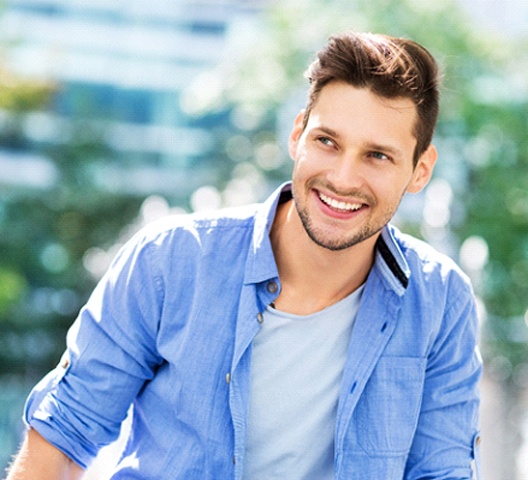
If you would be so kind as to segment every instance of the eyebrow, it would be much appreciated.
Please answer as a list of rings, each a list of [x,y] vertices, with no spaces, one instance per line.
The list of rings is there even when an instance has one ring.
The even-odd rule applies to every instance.
[[[366,142],[363,146],[365,149],[378,151],[382,152],[386,152],[394,156],[403,156],[402,151],[396,148],[389,145],[372,142]],[[318,130],[331,136],[338,140],[342,139],[342,135],[338,132],[331,128],[326,126],[319,126],[314,128],[314,130]]]
[[[390,154],[395,157],[402,157],[403,155],[402,151],[398,149],[388,145],[380,144],[372,142],[367,142],[364,146],[366,149],[389,153]]]
[[[324,126],[319,126],[315,128],[315,130],[319,130],[323,132],[323,133],[327,133],[328,135],[332,136],[337,139],[341,139],[342,137],[338,132],[328,127]]]

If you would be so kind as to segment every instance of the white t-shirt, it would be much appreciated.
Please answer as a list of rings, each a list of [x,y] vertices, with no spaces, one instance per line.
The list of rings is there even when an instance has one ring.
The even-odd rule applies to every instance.
[[[315,314],[304,316],[288,314],[269,307],[265,311],[261,330],[256,336],[253,344],[248,428],[243,480],[334,480],[334,435],[338,400],[343,369],[345,364],[351,331],[356,316],[363,286],[344,299]]]

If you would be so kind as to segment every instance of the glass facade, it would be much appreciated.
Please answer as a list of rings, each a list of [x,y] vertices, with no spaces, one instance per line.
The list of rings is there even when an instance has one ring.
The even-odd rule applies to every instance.
[[[236,32],[242,24],[254,22],[260,4],[252,2],[155,0],[150,2],[136,1],[6,0],[0,23],[0,41],[9,47],[6,51],[9,68],[28,78],[46,79],[57,87],[51,108],[40,114],[25,133],[33,141],[61,143],[73,122],[90,121],[112,151],[112,160],[97,173],[103,179],[100,188],[118,188],[142,195],[151,191],[182,200],[202,182],[215,182],[210,156],[214,143],[210,130],[226,121],[226,114],[190,115],[197,107],[201,97],[214,94],[216,86],[214,79],[205,75],[228,55],[236,51]],[[149,167],[156,167],[142,186],[132,180]],[[119,170],[125,170],[132,181],[107,182]]]

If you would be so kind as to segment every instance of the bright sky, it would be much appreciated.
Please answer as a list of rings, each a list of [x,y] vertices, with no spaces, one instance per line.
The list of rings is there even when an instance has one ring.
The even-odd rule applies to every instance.
[[[485,30],[495,30],[499,31],[501,35],[508,37],[521,35],[528,36],[528,0],[457,0],[470,14],[474,18],[476,27]]]

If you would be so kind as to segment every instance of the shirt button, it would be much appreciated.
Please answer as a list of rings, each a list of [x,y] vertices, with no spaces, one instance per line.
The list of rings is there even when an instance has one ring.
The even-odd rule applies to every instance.
[[[263,314],[259,312],[257,316],[257,320],[259,324],[262,324],[264,320]]]
[[[226,383],[229,384],[231,380],[231,375],[232,374],[228,373],[226,375]]]
[[[475,444],[477,447],[480,446],[481,442],[481,437],[479,436],[477,436],[475,440]]]
[[[276,282],[274,281],[270,281],[267,285],[267,291],[272,294],[275,294],[278,290],[278,286]]]

